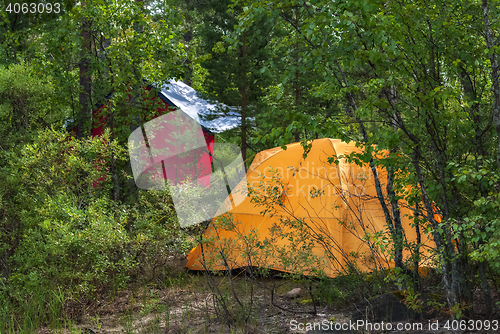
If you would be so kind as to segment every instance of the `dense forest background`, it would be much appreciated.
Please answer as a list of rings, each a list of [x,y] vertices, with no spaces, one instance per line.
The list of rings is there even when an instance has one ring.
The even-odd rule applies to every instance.
[[[46,8],[44,13],[15,12],[12,2],[2,0],[0,18],[0,247],[0,333],[11,320],[32,313],[31,324],[35,326],[49,322],[47,307],[122,289],[163,267],[169,255],[183,255],[195,244],[178,225],[172,201],[166,193],[138,190],[134,184],[127,149],[127,139],[131,131],[156,115],[144,86],[160,87],[174,79],[181,80],[199,91],[202,97],[239,108],[240,127],[217,135],[216,140],[238,145],[247,164],[261,150],[300,141],[306,149],[309,139],[334,138],[365,144],[366,154],[356,157],[373,169],[382,165],[388,172],[388,182],[378,194],[387,223],[396,277],[403,277],[411,287],[418,258],[409,264],[403,261],[402,250],[410,247],[418,253],[418,245],[406,245],[400,227],[399,200],[403,199],[415,209],[415,222],[434,241],[435,265],[449,309],[453,315],[474,317],[472,289],[479,288],[483,294],[488,315],[498,306],[492,299],[500,272],[500,67],[500,2],[496,0],[364,1],[175,0],[161,1],[87,0],[79,2],[63,0],[48,13],[48,1],[32,0]],[[108,101],[106,131],[103,137],[91,137],[94,108]],[[378,150],[388,150],[390,155],[381,161],[373,158]]]

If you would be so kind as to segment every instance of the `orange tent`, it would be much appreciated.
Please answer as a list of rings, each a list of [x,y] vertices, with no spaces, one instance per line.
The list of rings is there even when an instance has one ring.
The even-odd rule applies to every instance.
[[[215,218],[205,232],[206,241],[192,250],[188,257],[187,267],[194,270],[221,270],[250,266],[267,268],[284,271],[312,274],[320,267],[327,276],[333,277],[345,271],[349,265],[365,271],[391,266],[390,251],[384,253],[379,250],[391,244],[385,217],[376,193],[373,173],[367,164],[360,166],[341,157],[354,152],[363,154],[363,149],[336,139],[319,139],[312,142],[312,146],[305,159],[302,145],[298,143],[288,145],[286,150],[276,147],[257,154],[246,176],[251,194],[229,211],[231,220]],[[406,241],[416,241],[416,232],[409,217],[413,213],[404,201],[399,201]],[[385,193],[387,173],[379,167],[378,172],[381,184]],[[338,164],[327,162],[330,157],[338,157]],[[225,205],[229,204],[232,198],[227,198]],[[428,240],[422,232],[422,241]]]

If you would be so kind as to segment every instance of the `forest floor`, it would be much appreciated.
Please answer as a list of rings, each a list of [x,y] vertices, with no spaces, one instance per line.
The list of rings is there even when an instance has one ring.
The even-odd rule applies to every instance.
[[[254,279],[251,286],[243,275],[233,278],[234,291],[244,306],[238,309],[233,298],[233,305],[227,308],[233,320],[228,324],[223,321],[228,318],[221,309],[214,309],[214,294],[210,288],[209,280],[220,289],[222,298],[229,300],[232,293],[227,276],[207,276],[186,271],[182,266],[177,265],[169,276],[162,279],[162,286],[154,282],[137,287],[130,287],[114,294],[109,294],[84,305],[80,303],[68,304],[65,311],[68,318],[65,329],[57,330],[46,328],[39,330],[38,334],[68,333],[73,334],[168,334],[178,334],[239,333],[244,334],[323,333],[318,331],[308,332],[307,328],[293,327],[293,324],[325,324],[349,322],[354,305],[344,305],[338,308],[327,305],[317,306],[315,313],[311,302],[311,298],[306,292],[293,299],[285,297],[287,292],[301,285],[279,277]],[[425,330],[389,331],[370,331],[370,333],[386,333],[397,334],[401,333],[428,334],[466,333],[462,331],[446,330],[442,325],[450,318],[445,316],[430,322],[440,321],[441,327],[437,330]],[[429,324],[429,320],[421,320],[424,327]],[[270,290],[274,288],[275,293],[272,301]],[[350,332],[335,331],[325,333],[352,333]]]
[[[206,291],[201,287],[205,284],[201,283],[197,286],[175,287],[164,289],[149,288],[134,297],[130,291],[123,291],[112,301],[108,299],[100,302],[100,306],[79,318],[74,328],[86,334],[97,333],[135,333],[140,334],[179,333],[257,333],[290,333],[290,320],[296,320],[300,322],[319,322],[333,318],[337,321],[349,320],[344,314],[329,307],[320,307],[317,316],[305,313],[312,310],[312,306],[302,306],[300,302],[277,296],[275,302],[279,307],[291,309],[299,313],[292,313],[282,310],[270,304],[269,295],[264,291],[254,291],[254,312],[245,324],[242,322],[231,327],[221,322],[217,311],[213,307],[213,295],[210,291]],[[296,333],[305,333],[306,331],[297,330]]]
[[[252,314],[248,313],[250,307],[248,285],[244,278],[236,277],[233,283],[246,307],[237,311],[234,306],[230,308],[235,318],[231,326],[223,323],[224,316],[221,310],[214,309],[213,294],[209,287],[206,277],[190,273],[187,279],[183,275],[182,282],[173,282],[172,286],[162,287],[152,284],[135,290],[129,289],[121,291],[114,297],[107,296],[79,310],[68,310],[67,314],[73,313],[73,329],[67,333],[98,334],[125,333],[149,334],[170,333],[257,333],[290,333],[290,321],[304,322],[320,322],[325,320],[348,321],[348,317],[329,306],[317,307],[317,315],[307,314],[314,310],[307,295],[294,299],[285,298],[284,293],[300,285],[280,279],[259,279],[259,285],[254,286],[252,306]],[[277,289],[278,294],[271,303],[269,290],[263,286],[271,287],[277,283],[282,286]],[[211,277],[224,291],[224,285],[228,283],[226,277]],[[52,333],[51,330],[46,329],[39,334]],[[298,329],[295,333],[307,333]]]

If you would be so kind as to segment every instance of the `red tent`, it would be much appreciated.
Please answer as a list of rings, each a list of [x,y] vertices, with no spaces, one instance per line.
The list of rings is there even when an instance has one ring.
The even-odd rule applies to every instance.
[[[108,116],[104,110],[108,104],[106,101],[93,111],[93,120],[94,125],[92,129],[92,137],[100,136],[103,134],[108,122]],[[156,117],[166,114],[179,108],[163,94],[160,92],[157,96],[153,98],[157,110]],[[214,134],[204,126],[200,125],[206,142],[208,151],[212,154],[214,146]],[[171,179],[172,175],[176,175],[177,171],[175,170],[178,165],[178,161],[169,168],[168,160],[167,162],[166,160],[164,174],[163,172],[164,179]],[[207,153],[196,157],[198,166],[204,166],[208,164],[212,165],[212,157]],[[181,110],[181,112],[176,114],[181,115],[181,121],[188,119],[192,119],[190,116]],[[78,125],[70,129],[74,136],[78,131]],[[100,182],[104,181],[105,179],[103,176],[93,187],[98,187]],[[199,169],[205,171],[204,173],[211,172],[206,168],[199,167]],[[144,90],[151,91],[151,87],[147,86]],[[185,157],[183,163],[184,164],[190,163],[192,161],[186,161]],[[209,179],[205,179],[209,182]]]

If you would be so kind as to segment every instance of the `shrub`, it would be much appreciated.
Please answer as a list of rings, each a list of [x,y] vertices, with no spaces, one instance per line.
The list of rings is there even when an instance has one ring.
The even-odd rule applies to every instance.
[[[169,255],[182,253],[191,246],[185,239],[177,223],[169,194],[164,192],[140,192],[137,203],[123,203],[112,200],[112,184],[108,169],[112,151],[116,160],[125,161],[125,150],[109,138],[109,132],[100,138],[77,139],[68,137],[67,133],[50,129],[38,133],[31,142],[0,153],[0,161],[4,162],[0,171],[0,180],[5,186],[0,189],[0,220],[2,227],[0,231],[0,295],[4,302],[0,314],[0,334],[3,330],[1,322],[10,322],[14,319],[22,319],[27,322],[25,327],[28,332],[41,324],[56,323],[60,316],[65,302],[69,299],[84,301],[100,293],[113,293],[125,287],[138,269],[154,269],[162,264]]]

